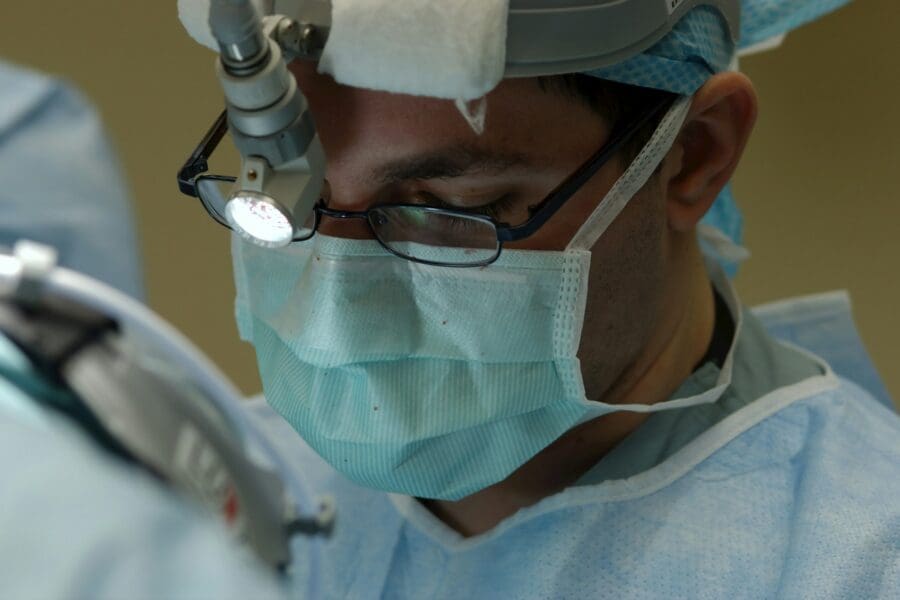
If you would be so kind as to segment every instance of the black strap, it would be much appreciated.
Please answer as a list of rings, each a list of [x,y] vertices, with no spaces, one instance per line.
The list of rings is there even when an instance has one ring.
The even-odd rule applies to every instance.
[[[40,372],[54,382],[62,382],[61,371],[67,361],[81,349],[91,344],[109,332],[118,330],[116,322],[108,317],[81,306],[57,302],[42,302],[34,304],[8,299],[0,301],[0,331],[22,350]]]
[[[719,293],[713,288],[715,307],[715,318],[712,338],[704,357],[695,365],[695,372],[707,363],[711,362],[722,368],[734,338],[735,324],[727,305]]]
[[[116,439],[111,435],[93,412],[67,383],[63,375],[64,364],[81,350],[101,340],[103,335],[118,330],[116,322],[105,316],[80,306],[56,302],[33,304],[11,299],[2,299],[0,303],[0,334],[4,335],[22,351],[41,375],[58,388],[62,393],[33,398],[37,402],[69,418],[90,435],[99,445],[128,462],[135,462],[134,456]]]

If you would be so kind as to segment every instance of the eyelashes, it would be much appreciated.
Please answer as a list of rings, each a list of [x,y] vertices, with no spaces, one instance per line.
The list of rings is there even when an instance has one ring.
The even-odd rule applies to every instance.
[[[519,203],[515,193],[505,193],[496,199],[481,205],[474,206],[466,203],[455,203],[443,199],[429,192],[420,191],[415,196],[415,202],[444,209],[487,216],[499,222],[504,220],[503,215],[509,216]]]

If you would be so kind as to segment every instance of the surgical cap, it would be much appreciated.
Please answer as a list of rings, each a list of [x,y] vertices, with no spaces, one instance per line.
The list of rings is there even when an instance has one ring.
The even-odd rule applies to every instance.
[[[849,2],[849,0],[743,0],[741,4],[741,18],[740,39],[736,46],[732,40],[726,22],[716,10],[708,6],[699,6],[681,19],[667,36],[646,51],[623,62],[608,67],[584,72],[590,76],[632,85],[663,90],[684,95],[692,95],[714,74],[727,70],[735,64],[735,57],[770,39],[779,37]],[[741,245],[743,233],[743,219],[728,183],[702,222],[721,231],[737,245]],[[736,272],[737,264],[720,256],[720,260],[731,275]]]
[[[729,69],[734,57],[772,38],[776,38],[849,2],[849,0],[744,0],[741,4],[741,24],[740,39],[736,46],[732,41],[726,24],[719,12],[708,6],[699,6],[680,20],[666,37],[644,52],[618,64],[585,72],[589,75],[626,84],[663,90],[691,96],[712,75]]]

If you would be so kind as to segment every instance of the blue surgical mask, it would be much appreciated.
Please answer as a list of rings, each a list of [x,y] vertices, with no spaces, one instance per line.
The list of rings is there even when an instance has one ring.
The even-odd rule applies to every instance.
[[[458,499],[503,479],[574,426],[607,413],[624,410],[647,412],[714,401],[726,386],[725,382],[702,396],[650,405],[611,405],[586,399],[577,353],[585,310],[591,246],[646,180],[674,140],[689,104],[684,98],[673,107],[642,154],[611,191],[564,252],[505,250],[490,267],[466,269],[432,266],[399,259],[372,240],[351,240],[318,234],[310,240],[277,250],[260,248],[235,238],[233,249],[237,292],[237,319],[242,337],[254,343],[267,401],[336,469],[363,485],[426,498]],[[443,249],[433,248],[437,261]]]

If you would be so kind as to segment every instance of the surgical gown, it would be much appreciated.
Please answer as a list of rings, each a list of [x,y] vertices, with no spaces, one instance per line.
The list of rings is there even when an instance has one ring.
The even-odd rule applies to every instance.
[[[0,217],[0,246],[12,246],[17,240],[25,238],[53,246],[58,250],[60,264],[99,279],[139,299],[143,297],[143,284],[129,195],[117,160],[96,113],[79,93],[68,85],[52,78],[0,61]]]

